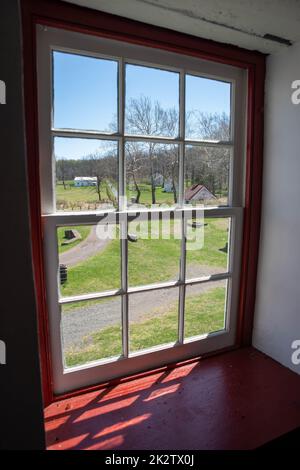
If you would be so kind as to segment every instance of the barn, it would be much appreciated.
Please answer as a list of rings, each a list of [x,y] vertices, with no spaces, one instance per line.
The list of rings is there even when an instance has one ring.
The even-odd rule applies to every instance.
[[[204,200],[216,199],[216,197],[203,185],[199,184],[195,184],[185,190],[185,202]]]

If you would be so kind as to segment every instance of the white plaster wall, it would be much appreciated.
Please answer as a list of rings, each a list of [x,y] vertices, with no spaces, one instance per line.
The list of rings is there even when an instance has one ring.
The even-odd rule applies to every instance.
[[[262,222],[255,317],[253,337],[253,345],[286,366],[300,373],[300,365],[293,365],[291,359],[291,342],[300,338],[300,105],[293,105],[291,101],[291,83],[300,78],[300,42],[286,51],[270,56],[267,61],[265,116],[265,141],[263,195]]]
[[[68,2],[118,15],[200,37],[231,44],[241,47],[266,53],[276,52],[287,48],[278,42],[265,39],[264,35],[268,33],[295,42],[300,40],[300,0],[155,0],[64,0]]]

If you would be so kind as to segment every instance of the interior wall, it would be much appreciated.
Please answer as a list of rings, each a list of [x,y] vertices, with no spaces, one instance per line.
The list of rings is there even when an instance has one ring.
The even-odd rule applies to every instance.
[[[300,174],[300,104],[296,105],[292,103],[291,96],[292,92],[291,85],[294,80],[300,80],[300,42],[284,52],[272,55],[267,60],[265,108],[265,141],[262,220],[255,317],[253,337],[253,345],[296,372],[300,373],[300,365],[293,364],[291,358],[293,351],[291,347],[292,342],[300,339]]]
[[[0,163],[1,185],[1,212],[0,249],[1,270],[0,339],[6,346],[6,364],[0,364],[0,449],[44,449],[43,413],[38,354],[36,308],[31,257],[25,157],[25,148],[22,85],[21,35],[19,2],[15,0],[1,0],[0,11],[0,79],[6,83],[6,104],[0,104]]]

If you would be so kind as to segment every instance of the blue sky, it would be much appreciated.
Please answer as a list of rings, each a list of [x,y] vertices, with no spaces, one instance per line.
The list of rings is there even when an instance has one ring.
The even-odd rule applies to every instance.
[[[111,123],[117,124],[118,78],[118,65],[116,61],[106,60],[59,52],[54,52],[54,128],[73,128],[106,132],[110,130]],[[142,95],[150,97],[153,102],[159,101],[163,108],[179,108],[179,75],[174,72],[128,64],[126,68],[126,103],[132,98],[138,98]],[[230,113],[230,85],[223,82],[188,75],[186,79],[186,111],[197,110],[208,113]],[[95,139],[77,139],[55,138],[55,153],[57,158],[78,158],[96,151],[99,146],[100,152],[103,145]]]

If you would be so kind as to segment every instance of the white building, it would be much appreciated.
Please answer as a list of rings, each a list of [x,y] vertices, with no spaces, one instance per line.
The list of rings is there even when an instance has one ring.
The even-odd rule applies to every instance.
[[[154,172],[153,179],[154,185],[155,187],[162,186],[163,184],[164,179],[162,174],[161,174],[157,172],[155,174]]]
[[[74,180],[74,185],[75,187],[92,186],[96,186],[97,184],[97,177],[75,177]]]
[[[168,178],[164,183],[163,192],[169,193],[173,192],[173,183],[172,179]],[[179,185],[175,184],[175,188],[177,192],[178,189],[177,186]]]

